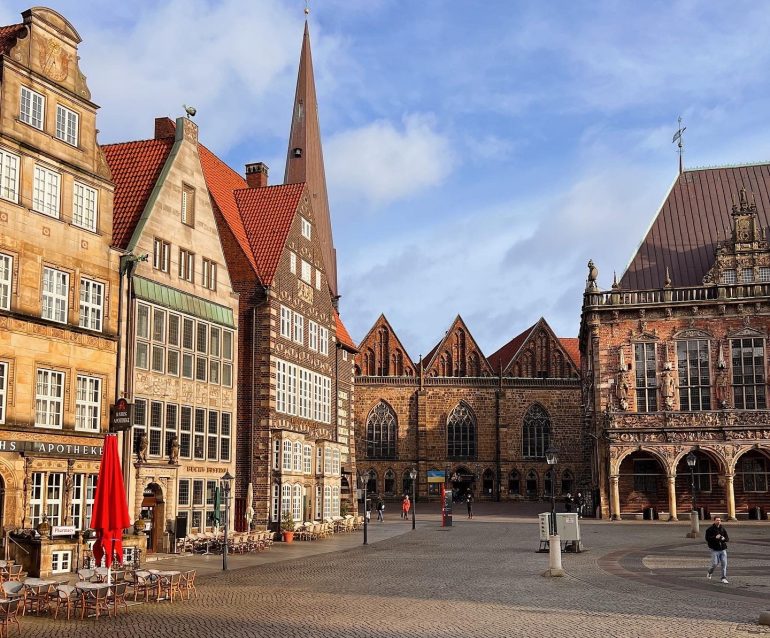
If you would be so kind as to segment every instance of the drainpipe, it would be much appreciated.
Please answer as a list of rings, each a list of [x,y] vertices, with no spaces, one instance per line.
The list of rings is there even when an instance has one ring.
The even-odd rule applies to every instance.
[[[496,394],[496,501],[500,502],[501,498],[500,494],[501,486],[501,456],[500,427],[500,406],[502,390],[502,367],[501,365],[499,376],[499,385]]]

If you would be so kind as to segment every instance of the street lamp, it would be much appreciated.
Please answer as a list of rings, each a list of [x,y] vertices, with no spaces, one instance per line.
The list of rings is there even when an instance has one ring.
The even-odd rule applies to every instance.
[[[412,502],[411,506],[412,512],[412,530],[415,530],[416,524],[415,514],[416,504],[416,479],[418,474],[417,469],[413,467],[410,471],[409,475],[411,479],[412,483]]]
[[[686,462],[690,469],[691,477],[691,529],[687,536],[689,538],[697,538],[700,536],[699,529],[699,518],[696,510],[695,491],[694,471],[697,461],[697,456],[691,450],[686,457]]]
[[[555,467],[558,461],[558,453],[555,447],[549,447],[545,452],[547,464],[550,466],[551,482],[551,510],[552,532],[553,536],[557,535],[557,524],[555,510]]]
[[[366,545],[368,544],[368,520],[367,497],[367,486],[370,476],[370,472],[366,470],[360,477],[360,481],[363,487],[363,495],[364,517],[364,525],[363,529],[364,533],[363,544]]]
[[[223,570],[227,570],[228,538],[229,513],[231,488],[234,477],[228,471],[220,478],[220,487],[225,501],[224,518],[224,536],[223,559]]]

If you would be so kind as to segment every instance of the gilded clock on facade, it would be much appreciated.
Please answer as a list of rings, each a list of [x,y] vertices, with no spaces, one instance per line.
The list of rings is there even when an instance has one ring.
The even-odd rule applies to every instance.
[[[42,72],[51,80],[59,82],[65,79],[68,74],[70,57],[63,49],[60,43],[52,38],[38,43],[39,61]]]

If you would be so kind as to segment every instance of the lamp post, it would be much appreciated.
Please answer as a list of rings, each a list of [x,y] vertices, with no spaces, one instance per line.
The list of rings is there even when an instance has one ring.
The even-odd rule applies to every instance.
[[[223,559],[223,570],[227,570],[228,538],[229,512],[231,487],[231,485],[234,478],[227,470],[220,480],[220,485],[224,499],[224,536]]]
[[[415,530],[416,524],[416,515],[415,511],[416,507],[416,479],[418,474],[417,469],[413,467],[410,471],[409,475],[411,479],[412,483],[412,502],[411,506],[412,512],[412,530]]]
[[[558,461],[558,455],[557,450],[553,447],[549,447],[545,452],[547,464],[549,465],[551,477],[551,518],[552,534],[557,536],[557,526],[555,510],[555,467]]]
[[[697,538],[700,536],[699,529],[699,520],[698,513],[696,510],[695,489],[694,470],[697,463],[697,456],[691,450],[686,457],[686,463],[690,469],[691,479],[691,512],[690,516],[691,520],[691,530],[686,536],[689,538]]]
[[[363,487],[363,495],[364,517],[364,523],[363,530],[364,534],[363,541],[363,545],[368,545],[368,539],[367,535],[368,531],[368,520],[367,497],[367,486],[370,475],[370,471],[366,471],[361,475],[360,480]]]

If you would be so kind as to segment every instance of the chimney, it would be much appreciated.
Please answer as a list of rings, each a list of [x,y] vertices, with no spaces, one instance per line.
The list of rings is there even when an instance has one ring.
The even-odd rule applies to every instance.
[[[262,162],[258,162],[256,163],[250,163],[245,165],[246,180],[249,188],[262,188],[268,186],[268,166]]]
[[[170,137],[175,137],[175,124],[169,117],[160,117],[155,119],[155,128],[154,137],[156,140]]]

